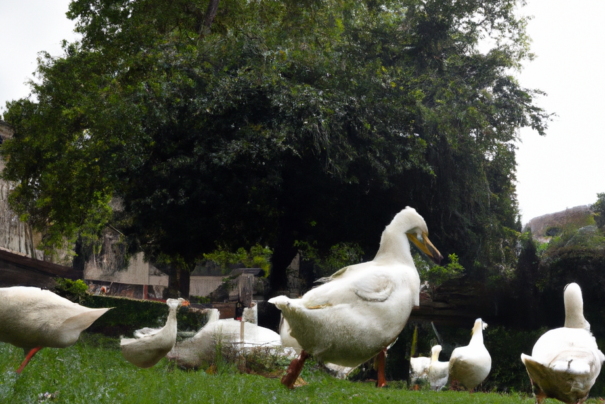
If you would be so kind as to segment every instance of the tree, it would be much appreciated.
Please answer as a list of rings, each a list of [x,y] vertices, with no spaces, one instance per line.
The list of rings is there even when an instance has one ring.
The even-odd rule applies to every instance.
[[[428,222],[442,251],[459,254],[462,265],[480,275],[493,266],[498,276],[513,268],[515,238],[519,227],[514,184],[515,156],[513,142],[519,127],[530,126],[543,135],[549,115],[533,104],[536,92],[522,88],[508,72],[530,57],[523,18],[514,16],[515,0],[447,2],[443,0],[364,2],[242,2],[225,0],[220,2],[210,30],[204,29],[209,4],[177,1],[76,0],[71,4],[69,16],[77,20],[82,43],[66,44],[62,58],[43,57],[37,70],[41,83],[31,83],[36,100],[26,99],[10,102],[4,118],[15,127],[15,139],[3,145],[2,154],[10,157],[3,177],[19,183],[10,197],[15,209],[47,234],[45,244],[50,250],[66,237],[74,237],[82,227],[112,221],[130,240],[133,247],[176,264],[176,272],[185,278],[196,259],[220,246],[236,248],[260,243],[273,249],[271,283],[275,290],[285,286],[285,269],[296,253],[295,241],[313,242],[325,251],[339,242],[357,243],[368,254],[377,248],[380,232],[396,212],[408,205],[415,206]],[[497,41],[489,53],[478,52],[478,41],[487,34]],[[113,196],[122,199],[124,210],[110,219],[108,203]]]
[[[605,193],[597,193],[597,201],[592,207],[595,213],[594,215],[595,223],[598,228],[603,228],[605,225]]]

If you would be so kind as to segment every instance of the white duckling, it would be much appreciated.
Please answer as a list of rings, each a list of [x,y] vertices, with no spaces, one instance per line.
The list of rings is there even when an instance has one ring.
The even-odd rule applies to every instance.
[[[20,373],[35,354],[44,347],[61,348],[73,345],[78,339],[81,332],[87,328],[110,308],[91,309],[72,302],[49,291],[33,287],[19,287],[0,288],[0,341],[6,342],[25,350],[26,358],[16,373]]]
[[[479,317],[475,322],[472,332],[472,336],[469,345],[454,349],[450,358],[449,365],[449,376],[453,383],[456,381],[472,393],[473,389],[486,379],[491,369],[491,357],[484,344],[483,335],[482,331],[488,326]]]
[[[410,382],[412,386],[418,384],[422,380],[428,380],[428,372],[431,362],[431,358],[427,357],[411,357],[410,360]]]
[[[122,354],[126,360],[135,365],[142,368],[148,368],[153,366],[166,356],[169,351],[174,347],[177,335],[177,311],[182,306],[188,306],[189,302],[182,298],[177,299],[167,299],[166,302],[169,308],[169,312],[166,324],[163,328],[156,329],[152,328],[144,328],[134,332],[135,338],[121,340],[121,346]]]
[[[447,383],[449,374],[449,362],[439,362],[439,355],[442,350],[441,345],[434,345],[431,350],[431,354],[432,354],[429,367],[427,371],[427,378],[430,383],[431,389],[437,391],[441,390]]]
[[[525,366],[533,386],[537,404],[541,404],[546,398],[554,398],[565,403],[582,403],[587,399],[589,392],[600,372],[602,364],[605,360],[605,356],[598,348],[595,339],[590,332],[590,324],[584,319],[582,293],[578,284],[572,282],[564,289],[564,298],[566,318],[564,327],[548,331],[539,338],[533,348],[531,356],[521,354],[521,359]]]
[[[178,343],[167,356],[171,360],[175,360],[179,366],[187,368],[197,368],[204,362],[212,362],[217,352],[217,347],[234,352],[259,348],[267,348],[272,349],[281,347],[280,335],[273,331],[250,322],[231,319],[219,319],[219,311],[213,308],[209,314],[208,322],[191,338]],[[247,316],[246,311],[251,309],[245,308],[243,318],[253,318],[253,315]]]
[[[325,283],[309,291],[301,299],[291,299],[285,296],[279,296],[268,300],[281,310],[290,327],[290,333],[298,342],[303,349],[299,359],[293,360],[281,382],[291,389],[298,376],[307,357],[311,354],[321,361],[349,367],[354,367],[378,355],[379,371],[378,386],[385,386],[384,372],[385,350],[398,336],[405,325],[414,306],[419,305],[420,280],[412,258],[408,239],[415,243],[423,252],[437,262],[441,260],[441,255],[430,242],[425,221],[413,208],[408,207],[396,215],[383,232],[378,252],[372,261],[346,267],[338,271],[331,276],[320,280]]]

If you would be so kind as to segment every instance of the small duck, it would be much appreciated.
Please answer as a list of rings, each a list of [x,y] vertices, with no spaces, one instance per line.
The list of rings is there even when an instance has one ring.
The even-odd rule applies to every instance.
[[[430,365],[431,361],[431,357],[411,357],[410,360],[410,385],[415,386],[414,389],[418,389],[417,384],[421,383],[421,381],[428,380],[428,372]]]
[[[450,358],[449,365],[449,377],[453,384],[458,383],[464,387],[472,393],[473,389],[486,379],[491,369],[491,357],[484,344],[483,335],[482,331],[487,327],[487,323],[484,323],[480,317],[475,322],[472,331],[472,336],[468,346],[455,348]]]
[[[604,354],[599,350],[594,337],[590,331],[590,325],[583,316],[583,301],[581,287],[576,283],[571,283],[564,288],[565,322],[564,327],[548,331],[539,338],[533,348],[531,357],[522,353],[521,359],[525,366],[534,389],[536,404],[542,404],[546,398],[553,398],[568,404],[584,402],[588,397],[590,390],[599,374],[605,358]]]
[[[177,332],[177,320],[176,316],[178,309],[182,306],[188,306],[189,302],[182,298],[177,299],[167,299],[166,303],[169,308],[169,313],[167,321],[164,327],[159,329],[149,328],[144,328],[134,332],[135,339],[122,339],[121,344],[122,354],[126,360],[135,365],[142,368],[148,368],[153,366],[166,356],[169,351],[173,348],[176,342]]]
[[[442,389],[447,383],[449,374],[449,362],[439,362],[439,355],[442,350],[442,345],[434,345],[431,350],[431,354],[432,354],[427,372],[427,377],[430,384],[432,390],[438,391]]]

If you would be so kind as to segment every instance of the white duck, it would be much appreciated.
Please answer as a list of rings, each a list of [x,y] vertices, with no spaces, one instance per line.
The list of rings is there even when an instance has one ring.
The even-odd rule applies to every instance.
[[[431,351],[432,357],[431,355],[430,364],[427,373],[427,377],[430,384],[431,389],[438,391],[442,389],[447,383],[449,374],[449,362],[439,362],[439,355],[442,350],[441,345],[436,345],[432,347]]]
[[[378,252],[373,261],[345,267],[328,278],[320,279],[326,283],[309,291],[301,299],[291,299],[285,296],[279,296],[268,300],[279,308],[289,323],[291,334],[303,348],[299,359],[293,360],[281,382],[291,389],[300,372],[307,357],[311,354],[321,361],[352,368],[379,354],[379,371],[378,386],[385,385],[384,372],[385,349],[396,339],[406,323],[413,307],[419,304],[420,279],[412,258],[408,239],[415,243],[423,252],[439,263],[442,257],[428,239],[428,231],[425,221],[413,208],[408,207],[396,215],[383,232]]]
[[[233,319],[219,319],[219,310],[211,309],[208,321],[198,332],[194,337],[178,343],[167,356],[170,360],[175,360],[179,366],[187,368],[197,368],[205,362],[213,362],[219,346],[230,353],[259,348],[267,348],[272,349],[281,347],[280,335],[269,329],[257,325],[252,322],[240,321]],[[247,316],[247,312],[254,309],[244,309],[244,318],[254,318],[251,314]]]
[[[177,311],[182,306],[188,306],[189,302],[182,298],[177,299],[167,299],[166,302],[169,308],[169,312],[166,324],[163,328],[156,329],[152,328],[144,328],[134,332],[135,339],[121,339],[121,345],[122,354],[126,360],[135,365],[142,368],[148,368],[153,366],[166,356],[169,351],[174,347],[177,335]]]
[[[488,326],[479,317],[475,322],[472,331],[472,336],[469,345],[454,349],[450,358],[449,365],[449,376],[452,382],[457,382],[467,389],[472,393],[473,389],[486,379],[491,369],[491,357],[484,344],[483,335],[483,330]]]
[[[280,324],[279,328],[282,347],[286,348],[290,348],[294,351],[293,354],[300,355],[302,348],[296,339],[292,337],[290,333],[291,329],[286,319],[282,315],[280,320]],[[350,367],[342,366],[330,363],[324,363],[324,366],[328,369],[331,374],[340,379],[346,379],[348,375],[356,367]]]
[[[0,341],[5,342],[24,349],[26,358],[16,373],[20,373],[35,354],[44,347],[61,348],[73,345],[78,339],[81,332],[87,328],[110,308],[91,309],[72,302],[49,291],[33,287],[20,287],[0,288]]]
[[[418,384],[422,380],[428,380],[428,372],[431,362],[431,358],[427,357],[411,357],[410,360],[410,381],[412,386]]]
[[[536,403],[541,403],[547,398],[554,398],[566,403],[581,403],[587,399],[589,392],[600,372],[602,364],[605,360],[605,356],[598,348],[595,339],[590,332],[590,325],[585,319],[583,313],[583,302],[581,288],[575,283],[571,283],[564,289],[564,298],[566,318],[564,327],[548,331],[539,338],[532,350],[532,356],[521,354],[521,359],[525,365],[534,389]]]

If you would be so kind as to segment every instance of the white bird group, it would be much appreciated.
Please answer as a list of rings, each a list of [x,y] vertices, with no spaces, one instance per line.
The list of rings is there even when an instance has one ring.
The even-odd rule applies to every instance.
[[[292,388],[302,369],[305,359],[310,355],[341,370],[355,367],[377,355],[379,366],[378,387],[385,385],[384,364],[387,348],[396,340],[406,323],[414,306],[419,306],[420,280],[410,250],[410,241],[437,263],[443,258],[428,238],[428,231],[425,221],[413,208],[408,207],[396,215],[383,232],[378,252],[372,261],[342,268],[331,276],[320,280],[323,284],[309,291],[298,299],[279,296],[268,300],[282,311],[283,319],[280,335],[254,323],[218,319],[218,311],[213,311],[207,324],[192,338],[176,345],[177,327],[176,313],[180,307],[189,304],[185,299],[168,299],[169,314],[165,327],[157,329],[144,328],[135,332],[135,338],[121,340],[122,355],[130,362],[142,368],[152,367],[166,356],[186,367],[196,367],[213,356],[219,344],[230,344],[237,350],[269,347],[292,346],[301,356],[292,361],[281,383]],[[531,355],[520,355],[534,388],[536,403],[541,404],[547,396],[571,404],[585,401],[600,371],[605,357],[598,347],[583,313],[582,293],[579,285],[572,283],[564,290],[565,326],[547,332],[536,342]],[[78,305],[51,292],[31,287],[0,288],[0,340],[24,349],[27,356],[17,372],[21,372],[35,353],[44,347],[62,348],[75,344],[81,332],[110,309],[92,309]],[[450,381],[471,391],[486,379],[491,369],[492,359],[484,344],[483,331],[488,325],[478,317],[473,327],[469,345],[454,349],[448,362],[439,362],[440,345],[433,346],[430,358],[411,358],[412,380],[427,378],[433,390],[440,390]]]

